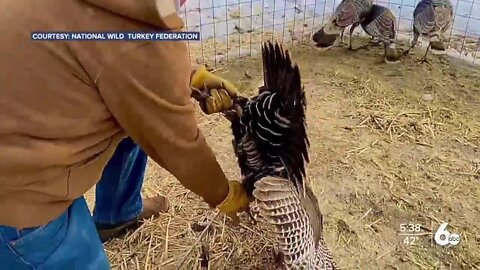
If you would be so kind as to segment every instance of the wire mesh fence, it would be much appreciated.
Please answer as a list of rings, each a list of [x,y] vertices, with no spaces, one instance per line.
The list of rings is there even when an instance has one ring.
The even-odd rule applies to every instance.
[[[260,49],[261,41],[274,39],[286,44],[293,44],[309,42],[311,34],[319,29],[330,17],[341,0],[189,0],[181,10],[181,15],[184,20],[188,31],[199,31],[201,36],[201,42],[189,42],[191,62],[204,63],[216,66],[221,63],[237,58],[247,57],[256,54]],[[480,63],[480,0],[451,0],[454,10],[454,23],[449,35],[449,47],[448,54],[476,63]],[[373,2],[390,8],[397,18],[398,39],[411,39],[413,20],[413,12],[419,0],[379,0]],[[366,35],[359,27],[355,35]]]

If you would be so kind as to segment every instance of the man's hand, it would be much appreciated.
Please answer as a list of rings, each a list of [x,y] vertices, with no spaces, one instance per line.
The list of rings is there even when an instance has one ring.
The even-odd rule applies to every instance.
[[[237,88],[230,82],[207,71],[204,65],[198,69],[192,72],[191,81],[192,95],[200,104],[201,109],[207,114],[211,114],[226,111],[232,108],[234,99],[238,94]]]
[[[233,105],[233,100],[226,90],[222,89],[209,89],[205,87],[201,90],[197,90],[199,89],[192,88],[192,96],[198,101],[203,112],[207,114],[210,114],[222,112],[229,110]]]
[[[236,213],[247,211],[249,207],[250,200],[244,188],[240,182],[236,181],[229,181],[229,192],[227,196],[222,203],[217,206],[217,208],[231,218],[235,223],[239,224],[239,219]]]

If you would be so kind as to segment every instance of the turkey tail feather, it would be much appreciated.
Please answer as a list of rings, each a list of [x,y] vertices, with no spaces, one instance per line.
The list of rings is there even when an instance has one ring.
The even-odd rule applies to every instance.
[[[277,43],[266,42],[262,47],[262,51],[265,87],[260,90],[261,92],[268,91],[274,95],[278,95],[281,102],[280,110],[275,113],[276,123],[283,124],[288,128],[284,130],[282,145],[282,150],[281,159],[290,180],[295,182],[297,189],[303,193],[304,189],[305,166],[309,161],[308,149],[310,144],[307,134],[305,117],[306,105],[305,93],[301,81],[300,69],[297,64],[293,64],[288,50],[283,50],[282,46]]]
[[[282,46],[277,43],[273,44],[269,42],[264,44],[262,49],[265,90],[278,94],[282,97],[283,101],[290,101],[290,97],[294,103],[296,99],[302,101],[303,91],[301,81],[300,71],[297,64],[292,64],[290,54],[288,50],[284,50]]]

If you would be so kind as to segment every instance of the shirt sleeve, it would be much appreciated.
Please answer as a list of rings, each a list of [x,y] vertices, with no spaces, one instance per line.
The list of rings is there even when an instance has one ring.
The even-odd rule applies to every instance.
[[[191,69],[186,44],[182,42],[161,41],[143,44],[119,56],[105,67],[96,78],[96,84],[105,104],[121,127],[152,159],[171,173],[188,189],[200,196],[213,207],[222,202],[228,193],[228,182],[212,150],[208,145],[202,133],[197,126],[194,103],[190,97],[191,91],[189,86]]]

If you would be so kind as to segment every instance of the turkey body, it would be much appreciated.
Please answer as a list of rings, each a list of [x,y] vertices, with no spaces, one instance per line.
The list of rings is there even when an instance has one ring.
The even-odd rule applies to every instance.
[[[305,117],[306,103],[304,91],[301,82],[299,67],[292,64],[289,54],[278,43],[274,44],[268,42],[262,46],[264,77],[264,86],[260,87],[258,95],[250,99],[241,99],[235,104],[236,109],[226,113],[226,117],[232,122],[233,145],[242,176],[242,182],[248,194],[253,198],[252,209],[254,218],[275,226],[277,247],[283,257],[284,266],[289,269],[335,269],[335,264],[323,240],[322,231],[322,216],[314,194],[305,182],[305,167],[309,160],[308,150],[309,144],[306,129]]]
[[[372,7],[372,0],[343,0],[335,10],[329,21],[318,31],[312,37],[315,42],[321,47],[325,47],[332,46],[339,34],[342,34],[343,39],[343,32],[347,26],[351,26],[349,34],[349,49],[351,49],[351,39],[354,29],[359,26]]]
[[[267,176],[255,182],[255,189],[253,193],[255,198],[253,206],[256,210],[254,215],[256,219],[275,226],[275,232],[277,240],[277,247],[281,253],[284,265],[287,269],[333,270],[338,268],[331,255],[327,247],[323,237],[322,216],[319,209],[318,202],[312,190],[306,185],[305,193],[305,197],[298,193],[290,180],[282,178]]]
[[[385,61],[389,63],[394,63],[399,61],[399,58],[395,49],[396,25],[395,23],[396,19],[391,10],[383,6],[374,4],[364,19],[361,23],[361,25],[364,31],[371,36],[378,39],[379,41],[383,43],[385,51]]]
[[[417,44],[419,36],[423,36],[429,39],[429,43],[424,58],[425,61],[426,59],[429,48],[443,53],[446,49],[445,42],[445,33],[449,30],[452,25],[453,17],[453,9],[450,0],[421,0],[417,5],[414,11],[413,18],[414,16],[414,23],[413,27],[414,37],[411,45],[407,52],[407,53]]]

